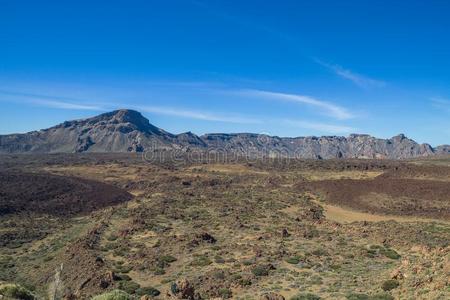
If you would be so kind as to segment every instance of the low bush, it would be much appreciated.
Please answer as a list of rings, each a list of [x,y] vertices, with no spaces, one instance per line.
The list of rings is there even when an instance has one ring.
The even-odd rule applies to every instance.
[[[122,281],[131,281],[131,277],[125,274],[116,274],[115,277],[116,275],[116,280],[120,281],[124,280]]]
[[[119,282],[119,289],[120,289],[130,294],[134,294],[136,291],[136,290],[140,288],[140,285],[137,283],[133,281],[123,281]]]
[[[319,300],[322,298],[314,294],[310,293],[303,293],[294,296],[289,299],[292,300]]]
[[[139,288],[136,290],[136,294],[141,296],[145,295],[152,296],[157,296],[161,294],[160,291],[155,288],[151,287],[142,287],[144,288]]]
[[[212,275],[215,279],[220,280],[224,280],[225,278],[225,273],[223,271],[219,270],[215,271],[214,271]]]
[[[259,265],[257,266],[256,266],[252,269],[252,273],[256,276],[260,277],[263,276],[268,276],[269,274],[269,268],[267,266]]]
[[[37,298],[30,292],[30,291],[23,287],[19,285],[15,284],[2,284],[4,285],[0,285],[0,295],[4,296],[7,300],[9,298],[23,300],[33,300]]]
[[[120,266],[116,266],[114,270],[115,273],[129,273],[133,268],[132,266],[128,266],[118,265]]]
[[[221,264],[225,263],[225,259],[220,256],[216,256],[214,259],[215,263]]]
[[[243,265],[248,266],[255,264],[254,263],[254,261],[252,260],[244,260],[242,263]]]
[[[133,300],[134,298],[132,296],[125,292],[120,290],[113,290],[113,291],[98,295],[92,298],[92,300]]]
[[[401,257],[395,250],[379,245],[372,245],[366,250],[367,252],[367,256],[371,258],[374,258],[380,255],[384,256],[391,259],[398,259]]]
[[[198,256],[192,263],[192,265],[197,266],[201,266],[199,267],[210,265],[212,262],[208,257],[204,256]]]
[[[394,250],[389,248],[385,248],[380,250],[380,254],[381,254],[391,259],[399,259],[401,256]]]
[[[328,252],[324,249],[323,248],[320,248],[313,250],[311,253],[316,256],[328,256]]]
[[[117,240],[118,236],[115,234],[111,234],[106,237],[108,241],[113,241]]]
[[[371,295],[356,293],[353,293],[349,294],[345,297],[349,300],[394,300],[394,297],[387,293],[382,293]]]
[[[346,299],[351,300],[369,300],[369,295],[365,294],[355,293],[351,293],[346,296]]]
[[[381,286],[384,291],[389,291],[398,287],[399,286],[399,282],[397,280],[391,279],[383,282],[382,286]]]
[[[252,281],[250,279],[242,278],[238,280],[238,282],[240,286],[245,287],[243,286],[248,286],[252,285]]]
[[[395,298],[391,295],[387,293],[380,293],[373,295],[369,296],[368,300],[394,300]]]
[[[292,264],[298,264],[300,261],[301,260],[297,257],[289,257],[291,258],[287,258],[286,261],[287,263]]]
[[[162,256],[158,259],[161,261],[169,264],[176,261],[177,259],[174,257],[169,255],[165,255],[163,256]]]
[[[219,296],[224,299],[228,299],[232,297],[232,293],[231,290],[230,290],[226,288],[221,288],[218,292]]]
[[[157,267],[156,269],[155,267],[154,274],[155,275],[163,275],[167,272],[162,268]]]

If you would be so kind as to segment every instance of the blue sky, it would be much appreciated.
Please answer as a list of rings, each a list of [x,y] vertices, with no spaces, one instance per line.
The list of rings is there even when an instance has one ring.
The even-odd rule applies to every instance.
[[[253,132],[284,136],[330,135],[347,135],[351,133],[366,133],[385,138],[402,133],[418,141],[437,145],[450,143],[450,1],[209,1],[197,0],[175,1],[34,1],[0,0],[0,134],[23,132],[49,127],[65,120],[82,118],[118,108],[132,108],[140,111],[155,125],[174,133],[190,131],[200,134],[211,132]]]

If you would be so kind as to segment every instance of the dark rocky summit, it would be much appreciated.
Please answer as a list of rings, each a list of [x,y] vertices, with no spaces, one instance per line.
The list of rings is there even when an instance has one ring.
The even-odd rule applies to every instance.
[[[249,133],[225,134],[217,133],[198,136],[190,132],[174,135],[154,126],[137,111],[123,109],[103,114],[87,119],[68,121],[47,129],[21,134],[0,135],[0,153],[43,153],[106,152],[134,152],[170,150],[176,150],[184,152],[199,150],[236,153],[244,155],[284,156],[289,157],[321,159],[340,158],[378,158],[401,159],[437,155],[450,154],[450,145],[444,145],[434,148],[427,144],[419,144],[402,134],[393,137],[389,139],[379,139],[369,135],[353,134],[347,137],[332,136],[287,138]]]

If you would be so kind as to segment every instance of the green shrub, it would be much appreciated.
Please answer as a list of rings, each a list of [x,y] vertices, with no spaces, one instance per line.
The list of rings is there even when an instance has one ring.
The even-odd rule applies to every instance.
[[[255,264],[254,263],[254,261],[252,260],[244,260],[242,263],[243,265],[248,266]]]
[[[223,271],[219,270],[217,271],[213,271],[215,272],[211,275],[216,279],[221,280],[225,279],[225,273]]]
[[[395,298],[391,295],[387,293],[380,293],[373,295],[369,296],[368,300],[394,300]]]
[[[366,294],[352,293],[350,294],[349,294],[345,297],[349,300],[369,300],[369,296]]]
[[[107,251],[116,249],[120,246],[119,245],[118,243],[107,243],[104,247],[105,250]]]
[[[98,295],[92,298],[92,300],[133,300],[133,297],[127,293],[123,291],[119,290],[113,290],[113,291]]]
[[[131,281],[131,277],[125,274],[116,274],[116,277],[118,281],[122,281],[120,280],[127,281]]]
[[[123,281],[119,282],[119,289],[120,289],[130,294],[134,294],[136,291],[136,290],[140,288],[140,285],[135,282],[131,281]]]
[[[391,259],[398,259],[401,257],[395,250],[378,245],[371,245],[367,251],[367,256],[371,258],[373,258],[379,255],[382,255]]]
[[[260,277],[263,276],[268,276],[269,274],[269,268],[267,266],[259,265],[257,266],[256,266],[252,269],[252,273],[256,276]]]
[[[218,293],[223,299],[227,299],[232,297],[232,293],[231,290],[230,290],[226,288],[221,288],[218,292]]]
[[[212,262],[208,257],[204,256],[198,256],[192,263],[192,265],[197,266],[201,266],[199,267],[210,265]]]
[[[349,294],[345,297],[349,300],[394,300],[394,297],[387,293],[381,293],[373,295],[362,294],[356,293],[352,293],[350,294]]]
[[[298,264],[300,261],[298,257],[289,257],[291,258],[287,258],[286,261],[287,263],[292,264]]]
[[[175,257],[168,255],[166,255],[159,258],[160,262],[161,261],[169,264],[176,261],[177,259]]]
[[[156,268],[154,271],[154,275],[163,275],[167,272],[162,268]]]
[[[378,250],[376,249],[368,249],[367,252],[367,257],[372,258],[376,257],[378,254]]]
[[[317,275],[314,275],[310,277],[310,284],[317,285],[319,285],[323,283],[322,279],[321,277]]]
[[[52,256],[47,256],[43,258],[44,263],[45,262],[48,262],[54,259],[53,258]]]
[[[289,299],[292,300],[319,300],[322,299],[318,296],[314,294],[310,293],[304,293],[293,296]]]
[[[116,266],[114,270],[115,273],[129,273],[133,268],[132,266],[128,266],[118,265],[120,266]]]
[[[250,279],[242,278],[240,279],[239,280],[239,285],[242,286],[248,286],[252,285],[252,283]]]
[[[30,291],[23,287],[19,285],[15,284],[2,284],[4,285],[0,285],[0,295],[14,299],[27,300],[33,300],[37,298],[30,292]]]
[[[107,240],[109,241],[113,241],[117,240],[118,236],[115,234],[111,234],[107,236]]]
[[[155,288],[151,287],[142,287],[144,288],[139,288],[136,290],[136,294],[141,296],[146,295],[152,296],[156,296],[160,295],[160,291]]]
[[[318,249],[313,250],[311,253],[316,256],[327,256],[328,254],[326,250],[322,248],[318,248]]]
[[[395,250],[387,248],[385,248],[380,250],[380,254],[381,254],[389,258],[394,259],[399,259],[401,257]]]
[[[399,286],[399,282],[396,280],[391,279],[383,282],[382,287],[382,288],[384,291],[388,291],[397,288]]]
[[[372,249],[382,249],[385,248],[381,245],[370,245],[369,248]]]
[[[214,259],[215,263],[221,264],[225,263],[225,259],[220,256],[216,256]]]

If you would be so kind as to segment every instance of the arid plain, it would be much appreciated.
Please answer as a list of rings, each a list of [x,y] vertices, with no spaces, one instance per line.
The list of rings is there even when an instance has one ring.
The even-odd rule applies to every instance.
[[[26,299],[47,299],[49,295],[65,299],[177,299],[447,299],[450,295],[450,157],[441,157],[404,161],[376,160],[308,160],[282,159],[219,161],[197,161],[165,159],[147,161],[139,154],[73,154],[31,155],[1,155],[0,160],[0,280],[5,288],[22,288]]]

